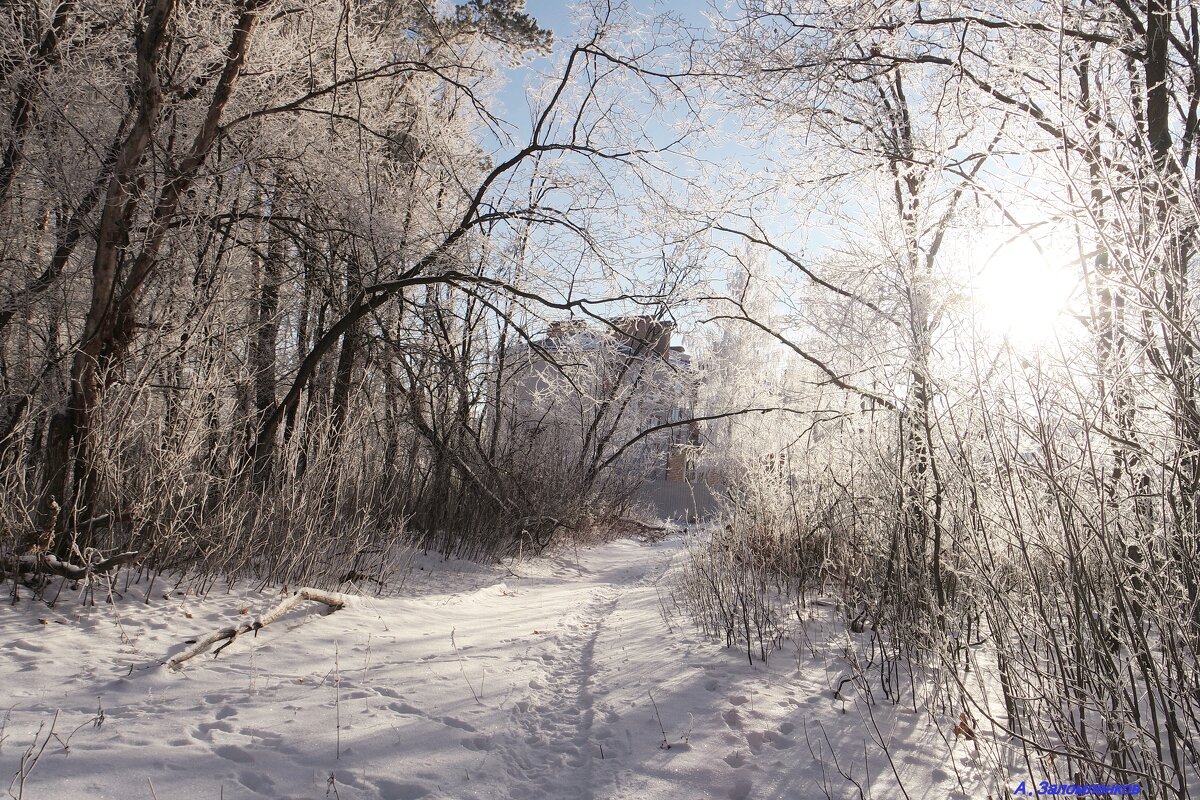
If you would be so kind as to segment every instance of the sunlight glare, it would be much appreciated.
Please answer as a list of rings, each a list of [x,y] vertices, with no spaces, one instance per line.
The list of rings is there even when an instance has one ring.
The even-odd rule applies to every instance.
[[[1068,307],[1076,285],[1075,277],[1067,270],[1054,266],[1052,254],[1045,250],[1041,251],[1026,239],[983,250],[976,263],[981,264],[973,282],[972,292],[977,318],[985,330],[1023,348],[1047,345],[1057,332],[1056,328]]]

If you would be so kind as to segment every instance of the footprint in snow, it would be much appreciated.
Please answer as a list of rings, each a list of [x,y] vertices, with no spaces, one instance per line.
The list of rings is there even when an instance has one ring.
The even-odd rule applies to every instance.
[[[476,728],[470,724],[464,721],[448,716],[441,718],[441,722],[446,725],[452,727],[469,732],[475,732]]]
[[[238,775],[238,781],[249,790],[261,794],[268,795],[272,794],[274,787],[274,782],[266,775],[259,771],[245,770]]]
[[[198,738],[212,739],[212,732],[217,731],[227,733],[232,732],[232,725],[225,721],[206,722],[197,725]]]
[[[235,745],[222,745],[213,749],[215,753],[222,758],[239,763],[253,763],[254,759],[253,755],[243,748]]]
[[[795,742],[790,737],[774,731],[766,733],[766,739],[770,741],[773,747],[778,750],[790,749],[791,747],[795,746]]]
[[[252,740],[256,739],[263,745],[273,748],[282,749],[286,752],[291,751],[291,748],[283,748],[284,737],[275,731],[256,728],[243,728],[240,732],[242,735],[250,737]]]
[[[376,787],[382,797],[386,797],[392,800],[418,800],[430,794],[430,790],[426,787],[419,784],[388,780],[376,780]]]
[[[492,741],[490,736],[477,736],[473,737],[465,737],[460,742],[461,746],[468,750],[480,752],[490,751],[493,747]]]

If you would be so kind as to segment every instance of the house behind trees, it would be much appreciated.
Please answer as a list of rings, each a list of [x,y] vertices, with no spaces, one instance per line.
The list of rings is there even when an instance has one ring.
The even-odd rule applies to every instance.
[[[695,422],[686,422],[693,416],[699,380],[691,358],[681,345],[671,345],[675,324],[644,315],[615,318],[602,323],[568,319],[551,323],[544,336],[510,349],[514,379],[501,404],[507,411],[509,436],[550,444],[564,456],[574,456],[580,469],[608,472],[612,484],[666,516],[691,517],[698,513],[692,487],[699,448],[699,430]]]

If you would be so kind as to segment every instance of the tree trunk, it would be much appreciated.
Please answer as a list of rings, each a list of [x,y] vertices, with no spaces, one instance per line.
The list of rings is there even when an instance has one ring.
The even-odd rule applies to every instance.
[[[55,415],[48,443],[42,501],[39,505],[39,526],[48,523],[52,499],[65,497],[66,465],[70,443],[75,442],[76,482],[76,506],[85,514],[96,488],[91,459],[94,418],[100,397],[102,377],[114,353],[116,292],[122,247],[126,241],[136,204],[137,172],[157,124],[163,99],[158,74],[160,58],[167,42],[167,28],[174,9],[174,0],[157,0],[146,5],[138,38],[137,59],[139,113],[120,149],[105,195],[92,271],[92,291],[83,336],[72,362],[69,399],[65,410]],[[66,557],[69,549],[60,549],[59,556]],[[62,541],[59,548],[70,548],[68,542]]]
[[[353,382],[359,346],[359,332],[363,322],[359,320],[348,326],[342,336],[338,360],[335,373],[332,400],[331,432],[333,452],[339,452],[342,445],[344,429],[352,399]],[[362,289],[361,272],[353,256],[347,265],[346,286],[346,297],[351,298],[358,296]]]
[[[206,160],[217,137],[221,117],[231,99],[257,22],[260,0],[244,0],[214,92],[188,152],[163,185],[144,231],[140,234],[141,250],[126,269],[123,251],[138,210],[145,176],[138,174],[159,122],[163,99],[159,76],[160,61],[169,44],[168,27],[175,8],[174,0],[148,1],[138,34],[136,95],[139,99],[139,113],[123,143],[107,187],[97,234],[97,245],[93,263],[91,299],[82,338],[72,363],[68,408],[76,465],[75,513],[88,514],[98,492],[98,475],[94,462],[96,416],[106,383],[122,363],[133,336],[141,293],[157,266],[159,252],[180,204]],[[47,455],[49,461],[60,461],[64,453]]]
[[[276,405],[278,321],[280,287],[286,253],[286,238],[273,222],[274,217],[282,214],[285,207],[285,190],[282,177],[277,175],[273,195],[268,197],[269,211],[265,223],[268,243],[266,257],[263,261],[258,289],[256,330],[251,349],[251,362],[254,386],[254,424],[249,432],[255,435],[262,420]],[[256,448],[254,455],[254,472],[256,482],[261,484],[270,479],[274,454],[272,448]]]

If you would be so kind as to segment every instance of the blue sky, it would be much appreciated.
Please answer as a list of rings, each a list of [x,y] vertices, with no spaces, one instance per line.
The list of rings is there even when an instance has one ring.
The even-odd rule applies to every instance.
[[[507,131],[512,140],[500,147],[496,155],[507,153],[527,141],[530,124],[530,113],[525,94],[526,84],[538,81],[537,74],[546,75],[552,80],[557,71],[553,56],[534,59],[529,63],[509,70],[507,86],[498,94],[496,110],[505,121]],[[590,14],[573,9],[567,4],[550,0],[527,0],[526,10],[541,26],[554,31],[556,52],[569,48],[579,39],[578,27]],[[725,136],[715,136],[704,144],[703,157],[714,162],[727,161],[745,165],[759,159],[752,145],[742,141],[732,128]],[[690,25],[702,30],[708,25],[703,13],[712,7],[708,0],[681,0],[673,3],[631,2],[628,7],[631,11],[649,16],[666,12],[681,14]],[[675,134],[662,122],[642,119],[652,133],[662,125],[661,144],[670,141]],[[651,237],[645,237],[646,255],[652,260],[660,245]],[[767,212],[759,218],[774,234],[778,233]],[[679,174],[687,173],[695,166],[682,159],[678,165]],[[737,250],[741,240],[730,239],[727,243],[729,251]],[[637,241],[643,237],[637,231],[630,231],[630,238]]]
[[[556,51],[575,42],[578,25],[583,15],[572,3],[552,0],[526,0],[526,11],[543,27],[553,31]],[[507,122],[523,126],[521,130],[527,130],[528,113],[524,95],[524,84],[530,69],[548,70],[550,60],[543,57],[511,70],[509,83],[499,98],[502,105],[502,115]],[[668,3],[650,2],[630,2],[627,7],[636,12],[651,14],[670,12],[681,13],[697,26],[707,25],[702,15],[711,5],[705,0],[676,0]]]

